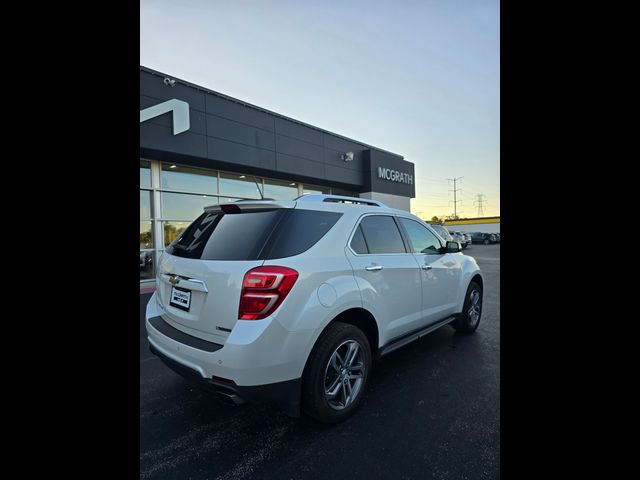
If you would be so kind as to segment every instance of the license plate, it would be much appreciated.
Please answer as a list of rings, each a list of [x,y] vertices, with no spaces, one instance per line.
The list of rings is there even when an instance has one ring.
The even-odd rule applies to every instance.
[[[170,304],[171,305],[177,308],[185,311],[189,311],[190,307],[191,297],[191,291],[178,287],[173,286],[171,291]]]

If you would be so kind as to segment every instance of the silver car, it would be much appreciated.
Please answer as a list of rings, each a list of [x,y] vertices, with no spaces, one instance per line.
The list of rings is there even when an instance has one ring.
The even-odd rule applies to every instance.
[[[463,233],[467,241],[468,246],[470,246],[472,243],[472,238],[470,234],[468,233]]]
[[[433,223],[428,224],[446,241],[456,241],[460,243],[459,239],[454,239],[453,237],[446,228],[439,224]]]
[[[453,236],[454,234],[460,237],[464,243],[462,243],[463,248],[465,248],[472,244],[471,236],[467,233],[459,231],[454,231],[456,232],[451,232]]]
[[[455,241],[459,243],[460,243],[463,249],[467,247],[468,243],[467,239],[463,233],[456,231],[449,231],[449,233],[452,237],[454,242]]]

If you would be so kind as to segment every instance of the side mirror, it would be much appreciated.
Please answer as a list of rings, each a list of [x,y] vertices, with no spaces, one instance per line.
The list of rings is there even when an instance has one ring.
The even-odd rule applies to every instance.
[[[446,241],[445,253],[457,253],[461,251],[461,246],[459,242],[453,241]]]

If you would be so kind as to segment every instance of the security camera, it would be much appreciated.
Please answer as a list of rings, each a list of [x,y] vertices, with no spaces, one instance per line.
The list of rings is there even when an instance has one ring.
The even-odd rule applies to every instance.
[[[171,87],[174,87],[176,81],[175,80],[168,77],[165,77],[164,80],[164,84]]]
[[[346,154],[342,154],[341,157],[342,160],[346,162],[352,161],[354,158],[354,153],[352,152],[347,152]]]

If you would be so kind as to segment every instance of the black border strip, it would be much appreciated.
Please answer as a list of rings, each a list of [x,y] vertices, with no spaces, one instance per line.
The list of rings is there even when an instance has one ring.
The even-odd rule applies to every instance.
[[[223,345],[218,344],[201,339],[187,334],[170,325],[163,320],[161,316],[157,316],[149,319],[149,323],[157,330],[164,335],[178,342],[197,349],[209,352],[213,352],[221,349]]]

